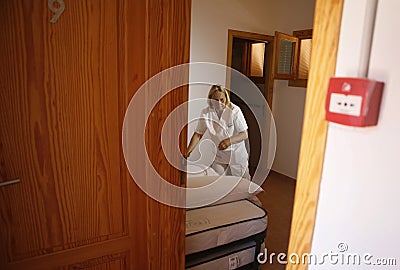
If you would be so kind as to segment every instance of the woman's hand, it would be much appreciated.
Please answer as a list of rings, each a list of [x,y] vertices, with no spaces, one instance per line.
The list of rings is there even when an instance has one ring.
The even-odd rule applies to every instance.
[[[218,148],[220,150],[224,150],[230,146],[231,145],[231,141],[230,138],[227,138],[223,140],[219,143]]]
[[[218,148],[219,150],[223,150],[229,147],[230,145],[238,143],[248,138],[248,134],[246,129],[245,131],[241,132],[238,134],[229,138],[227,138],[223,140],[219,143]]]
[[[195,132],[194,133],[189,144],[189,145],[183,154],[183,156],[187,159],[190,155],[193,150],[199,142],[203,135]]]

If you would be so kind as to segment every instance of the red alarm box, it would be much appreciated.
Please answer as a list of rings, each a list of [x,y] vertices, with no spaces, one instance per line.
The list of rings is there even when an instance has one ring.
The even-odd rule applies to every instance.
[[[385,83],[364,78],[336,78],[334,77],[330,79],[326,103],[326,120],[332,122],[350,126],[363,127],[377,125],[384,84]]]

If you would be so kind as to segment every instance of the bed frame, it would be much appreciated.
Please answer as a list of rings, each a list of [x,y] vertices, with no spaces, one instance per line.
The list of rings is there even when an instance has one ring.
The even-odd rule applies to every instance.
[[[186,269],[192,267],[206,263],[216,259],[224,257],[234,253],[243,251],[239,249],[237,250],[231,248],[239,245],[251,242],[255,242],[255,250],[254,259],[252,263],[242,266],[236,269],[242,270],[246,270],[250,269],[254,270],[258,269],[259,264],[257,258],[258,255],[261,251],[261,246],[266,236],[267,230],[266,228],[264,231],[242,239],[235,241],[219,246],[198,252],[186,255],[185,260],[186,258],[185,267]],[[217,256],[212,258],[208,260],[202,259],[211,254],[215,254],[216,253],[223,253],[223,255]],[[231,251],[226,253],[223,252],[229,249]],[[268,215],[267,211],[264,210],[266,213]]]

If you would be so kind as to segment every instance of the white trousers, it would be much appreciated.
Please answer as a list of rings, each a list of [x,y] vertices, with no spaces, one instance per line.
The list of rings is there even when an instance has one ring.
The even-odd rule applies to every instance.
[[[215,170],[217,174],[222,175],[228,175],[237,176],[249,179],[250,180],[251,178],[249,173],[248,162],[245,163],[247,164],[241,165],[222,164],[220,163],[214,162],[211,164],[211,168]]]

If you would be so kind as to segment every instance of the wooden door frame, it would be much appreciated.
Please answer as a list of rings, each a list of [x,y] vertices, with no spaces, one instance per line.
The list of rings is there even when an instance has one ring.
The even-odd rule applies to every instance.
[[[328,127],[328,123],[325,119],[325,101],[328,83],[329,78],[335,74],[336,63],[343,6],[345,0],[316,0],[313,33],[313,44],[305,108],[303,126],[298,172],[289,244],[288,255],[294,253],[298,254],[301,258],[303,254],[310,253],[314,230],[323,165],[324,161],[326,140]],[[301,270],[309,268],[307,263],[292,264],[289,259],[285,270]]]
[[[230,29],[228,29],[228,34],[227,57],[227,66],[230,67],[232,66],[232,58],[233,38],[239,38],[258,41],[266,42],[271,44],[273,51],[274,36],[272,36],[261,34],[249,32],[241,31]],[[273,61],[273,57],[272,52],[268,61],[266,73],[269,75],[265,80],[265,88],[263,94],[266,98],[269,106],[272,111],[273,88],[272,65]],[[226,82],[226,84],[229,88],[230,82],[230,73],[228,72]]]

